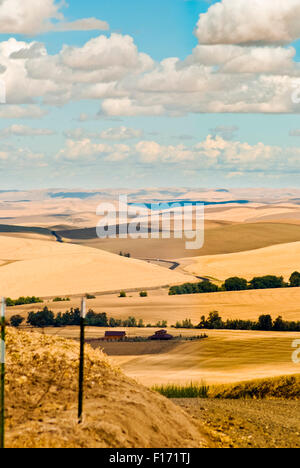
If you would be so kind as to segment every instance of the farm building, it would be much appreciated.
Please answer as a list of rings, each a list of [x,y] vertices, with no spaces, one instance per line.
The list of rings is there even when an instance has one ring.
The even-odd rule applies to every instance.
[[[107,331],[106,330],[104,339],[108,341],[123,341],[126,336],[126,332],[124,331]]]
[[[154,332],[156,333],[148,338],[151,340],[172,340],[174,337],[172,335],[168,334],[166,330],[160,330],[156,332]]]

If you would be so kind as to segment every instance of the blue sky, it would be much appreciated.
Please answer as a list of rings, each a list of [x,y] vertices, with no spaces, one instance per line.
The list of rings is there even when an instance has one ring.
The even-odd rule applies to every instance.
[[[299,46],[300,28],[296,32],[292,23],[294,2],[290,0],[291,20],[281,28],[291,34],[290,40],[278,36],[272,23],[274,17],[283,18],[280,11],[272,11],[271,0],[255,0],[261,9],[265,9],[266,24],[259,33],[256,27],[256,18],[249,13],[241,17],[237,0],[225,0],[218,2],[224,11],[213,10],[215,2],[174,0],[104,0],[100,2],[69,0],[67,6],[59,10],[56,0],[46,0],[50,10],[44,13],[45,25],[41,29],[31,13],[30,24],[25,10],[10,32],[5,24],[1,30],[1,5],[0,10],[0,54],[0,70],[7,89],[7,103],[1,105],[0,131],[1,135],[0,168],[4,178],[2,188],[84,187],[89,188],[112,187],[176,186],[197,187],[244,187],[259,186],[276,187],[299,186],[300,125],[299,114],[300,102],[292,102],[293,89],[300,89]],[[92,18],[106,22],[109,26],[100,30],[78,25],[78,21]],[[226,8],[229,8],[232,34],[225,31]],[[238,37],[238,25],[245,21],[245,37]],[[26,59],[10,56],[26,50]],[[62,15],[57,18],[48,13],[54,9]],[[199,14],[204,14],[198,27]],[[31,52],[35,46],[40,48],[37,52]],[[22,0],[8,0],[17,4]],[[34,5],[37,0],[27,0]],[[25,111],[26,118],[19,117]]]

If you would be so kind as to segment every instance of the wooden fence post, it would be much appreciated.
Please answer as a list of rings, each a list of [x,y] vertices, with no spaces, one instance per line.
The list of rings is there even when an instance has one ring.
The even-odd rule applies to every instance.
[[[1,366],[0,389],[0,448],[5,448],[5,316],[6,302],[3,297],[1,300],[1,342],[0,340],[1,352],[0,360]]]
[[[86,299],[83,297],[81,305],[80,328],[80,353],[79,376],[79,383],[78,406],[78,424],[82,424],[83,406],[83,397],[84,375],[84,356],[85,334],[85,328],[86,306]]]

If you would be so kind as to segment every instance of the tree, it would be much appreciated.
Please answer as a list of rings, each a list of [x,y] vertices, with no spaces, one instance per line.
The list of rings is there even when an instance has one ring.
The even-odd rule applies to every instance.
[[[286,286],[286,285],[282,276],[280,277],[275,276],[271,275],[266,275],[268,276],[256,277],[254,278],[249,282],[251,289],[264,289],[281,288]]]
[[[42,328],[52,326],[56,325],[55,324],[55,320],[53,312],[51,311],[46,307],[43,310],[36,313],[32,312],[30,312],[28,316],[27,323],[32,326]]]
[[[283,320],[281,316],[280,316],[276,318],[273,325],[273,329],[276,331],[284,331],[286,330],[286,326],[284,321]]]
[[[293,287],[300,287],[300,273],[296,271],[291,275],[289,282],[290,280],[290,286]]]
[[[219,329],[223,328],[223,323],[222,319],[217,311],[212,311],[214,312],[210,312],[209,317],[207,323],[207,328],[212,329]]]
[[[11,317],[10,322],[11,326],[16,327],[14,328],[18,328],[21,325],[24,320],[24,318],[19,315],[15,315]]]
[[[245,290],[248,288],[248,284],[246,279],[237,277],[231,277],[226,280],[224,284],[224,287],[226,291],[236,291]]]
[[[88,326],[94,326],[103,327],[107,327],[108,325],[107,313],[100,313],[98,314],[93,311],[94,310],[89,310],[86,316],[86,322]]]
[[[269,315],[261,315],[258,320],[258,326],[259,330],[269,331],[272,330],[273,326],[272,317]]]

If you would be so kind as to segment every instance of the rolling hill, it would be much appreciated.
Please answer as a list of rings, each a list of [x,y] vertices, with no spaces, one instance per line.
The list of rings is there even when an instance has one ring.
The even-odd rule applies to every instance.
[[[188,259],[189,264],[183,268],[191,274],[201,275],[221,280],[234,276],[240,276],[251,280],[254,276],[271,275],[283,276],[287,280],[294,271],[300,270],[300,242],[290,243],[272,246],[260,249],[228,254],[197,257],[193,259]]]
[[[78,295],[88,292],[117,291],[123,289],[150,288],[185,281],[188,277],[181,273],[172,271],[142,261],[126,258],[96,249],[74,245],[55,242],[18,238],[3,236],[0,240],[0,259],[3,263],[0,267],[0,296],[13,297],[32,295],[44,297],[58,295]]]

